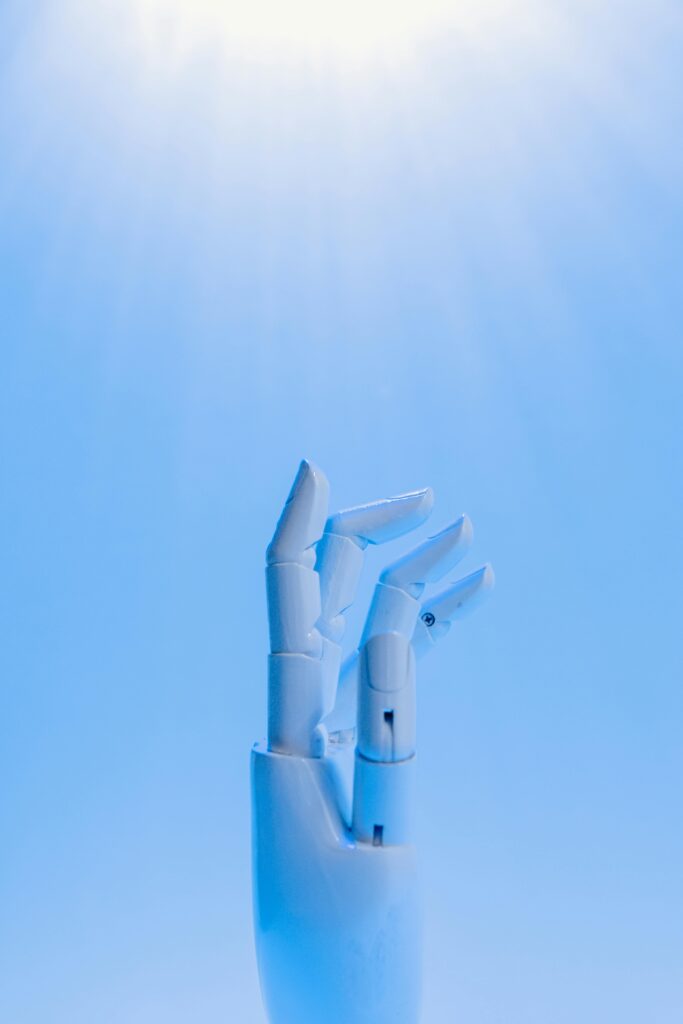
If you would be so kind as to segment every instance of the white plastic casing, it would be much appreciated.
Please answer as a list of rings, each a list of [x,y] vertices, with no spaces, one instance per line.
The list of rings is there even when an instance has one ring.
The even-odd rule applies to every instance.
[[[333,752],[324,758],[310,759],[273,753],[260,744],[252,750],[252,813],[253,827],[254,917],[261,986],[270,1024],[417,1024],[420,1014],[421,924],[416,857],[413,845],[379,846],[355,842],[340,813]]]

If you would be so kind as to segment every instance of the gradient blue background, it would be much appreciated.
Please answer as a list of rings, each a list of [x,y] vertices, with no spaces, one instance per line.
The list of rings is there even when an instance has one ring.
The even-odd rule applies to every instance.
[[[337,507],[432,483],[436,493],[435,527],[465,509],[475,523],[475,548],[463,570],[490,559],[498,572],[495,597],[422,664],[420,688],[420,814],[428,932],[424,1021],[433,1024],[679,1024],[683,1018],[681,535],[683,124],[681,5],[665,0],[526,0],[465,5],[395,58],[250,51],[198,21],[189,42],[177,1],[162,18],[142,2],[4,3],[0,9],[0,228],[2,504],[0,1019],[7,1024],[262,1023],[250,924],[248,752],[265,725],[263,551],[302,454],[327,470]],[[357,634],[375,576],[397,545],[370,554],[349,637]]]

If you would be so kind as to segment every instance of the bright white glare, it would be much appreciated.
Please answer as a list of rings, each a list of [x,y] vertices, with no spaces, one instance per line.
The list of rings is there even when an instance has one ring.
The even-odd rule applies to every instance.
[[[327,51],[352,60],[379,53],[395,55],[410,49],[422,34],[435,32],[454,12],[454,0],[331,0],[215,0],[138,0],[146,31],[161,41],[160,33],[177,58],[189,54],[204,40],[210,37],[232,49],[256,55],[261,51],[320,53]]]

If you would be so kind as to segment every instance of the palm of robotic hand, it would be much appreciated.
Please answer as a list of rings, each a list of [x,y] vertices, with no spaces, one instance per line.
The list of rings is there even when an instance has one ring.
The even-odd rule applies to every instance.
[[[344,612],[353,602],[366,546],[392,540],[422,524],[432,511],[433,494],[427,489],[327,515],[328,483],[323,473],[308,461],[302,463],[267,551],[267,586],[271,649],[268,676],[268,740],[252,750],[253,881],[256,946],[264,1001],[272,1024],[417,1024],[420,998],[420,911],[411,818],[414,801],[415,737],[415,660],[450,630],[451,623],[473,609],[493,586],[493,571],[486,565],[421,604],[423,588],[445,576],[465,554],[473,536],[469,519],[462,516],[384,570],[380,576],[357,651],[341,665]]]

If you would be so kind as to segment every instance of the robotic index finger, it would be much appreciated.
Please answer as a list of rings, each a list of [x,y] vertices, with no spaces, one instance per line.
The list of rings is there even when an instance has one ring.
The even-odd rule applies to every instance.
[[[362,566],[363,550],[369,543],[378,544],[399,536],[421,524],[431,512],[433,497],[431,490],[425,489],[342,511],[326,520],[329,488],[326,477],[313,463],[303,460],[267,551],[266,570],[270,641],[268,701],[268,746],[271,751],[317,758],[325,752],[327,732],[321,722],[334,706],[341,656],[339,644],[344,628],[343,613],[352,602]]]

